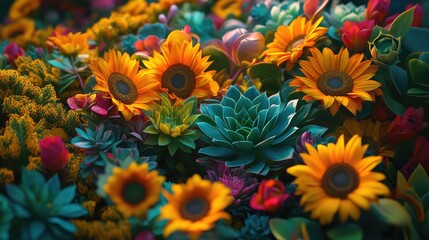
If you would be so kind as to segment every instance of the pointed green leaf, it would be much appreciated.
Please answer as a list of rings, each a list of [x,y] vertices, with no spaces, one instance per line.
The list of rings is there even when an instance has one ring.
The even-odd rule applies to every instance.
[[[171,141],[171,139],[169,135],[164,134],[160,134],[158,140],[158,145],[160,146],[164,146],[168,145]]]
[[[391,224],[397,226],[403,226],[403,227],[411,225],[411,218],[409,214],[404,207],[400,203],[395,200],[387,198],[379,199],[377,203],[374,203],[370,206],[380,220],[386,223]]]
[[[400,14],[392,23],[389,29],[390,33],[396,37],[402,37],[406,35],[410,28],[414,18],[414,15],[415,7],[413,7],[409,9]]]
[[[411,186],[413,187],[417,194],[421,197],[427,193],[429,192],[429,178],[426,172],[423,167],[419,164],[415,170],[413,172],[410,177],[408,181]]]
[[[420,85],[429,87],[429,81],[428,83],[427,78],[429,75],[429,65],[428,65],[421,60],[417,59],[412,59],[408,62],[408,66],[410,74],[414,83]]]
[[[327,235],[330,239],[335,240],[358,240],[363,239],[363,232],[359,226],[355,224],[349,223],[351,224],[343,224],[335,228],[331,229],[327,231]]]

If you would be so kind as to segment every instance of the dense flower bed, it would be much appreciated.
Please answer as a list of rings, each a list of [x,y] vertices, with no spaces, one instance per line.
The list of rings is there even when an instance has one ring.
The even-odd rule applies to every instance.
[[[429,1],[370,0],[361,5],[350,2],[309,0],[284,1],[268,0],[158,0],[100,0],[82,1],[32,0],[2,1],[0,35],[0,239],[353,239],[429,239],[429,44]]]

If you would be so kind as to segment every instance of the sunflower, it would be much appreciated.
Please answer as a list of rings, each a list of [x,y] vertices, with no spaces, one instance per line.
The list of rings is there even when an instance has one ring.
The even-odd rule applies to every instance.
[[[372,155],[378,155],[384,157],[394,157],[395,150],[385,141],[385,138],[389,124],[388,122],[382,123],[378,121],[374,121],[370,119],[361,120],[351,119],[346,119],[340,127],[335,132],[339,135],[344,134],[346,141],[356,134],[362,137],[362,142],[369,145],[366,153]]]
[[[34,10],[38,9],[41,4],[41,0],[15,0],[9,10],[9,18],[13,21],[26,17]]]
[[[230,15],[232,15],[236,17],[240,16],[242,11],[241,9],[243,2],[243,0],[218,0],[214,5],[212,8],[212,12],[219,17],[224,20]]]
[[[296,165],[287,169],[288,173],[296,177],[294,183],[297,185],[296,194],[302,196],[299,204],[304,205],[304,211],[311,211],[311,217],[319,220],[321,224],[330,224],[334,216],[338,211],[340,221],[344,222],[350,217],[357,221],[360,217],[360,208],[367,210],[370,208],[370,203],[377,200],[377,195],[389,195],[389,188],[379,181],[385,178],[384,174],[370,171],[383,160],[379,155],[362,158],[369,145],[361,145],[361,138],[357,135],[353,136],[345,145],[343,135],[338,138],[337,144],[329,143],[327,146],[323,145],[318,145],[316,150],[311,144],[306,144],[308,152],[300,154],[304,161],[305,165]]]
[[[149,166],[146,162],[140,165],[134,162],[133,162],[125,169],[118,167],[113,168],[113,175],[108,178],[107,182],[104,186],[104,190],[115,204],[117,208],[125,217],[136,216],[141,218],[145,218],[147,212],[150,207],[156,204],[159,200],[162,187],[165,177],[159,176],[157,170],[149,171]]]
[[[312,56],[310,56],[308,61],[304,60],[300,61],[300,69],[305,76],[296,76],[290,83],[290,87],[297,87],[296,91],[305,93],[304,99],[308,101],[320,100],[325,108],[329,108],[331,113],[335,115],[342,104],[344,106],[355,115],[357,110],[361,111],[363,101],[375,101],[375,94],[381,94],[380,83],[371,79],[375,74],[377,70],[377,66],[371,64],[371,60],[362,61],[364,54],[355,54],[350,57],[348,50],[344,48],[340,49],[338,55],[335,55],[330,48],[324,48],[322,53],[316,48],[310,49]]]
[[[160,98],[158,93],[160,87],[160,83],[149,76],[145,75],[143,71],[139,71],[139,65],[137,61],[133,59],[126,53],[122,54],[111,49],[105,56],[97,61],[91,62],[89,65],[95,76],[97,83],[93,89],[98,90],[109,95],[114,103],[127,121],[132,118],[133,115],[140,115],[142,110],[149,110],[150,108],[149,104]]]
[[[213,183],[208,180],[204,180],[196,174],[187,180],[186,184],[174,184],[172,187],[172,193],[163,192],[168,202],[161,210],[160,218],[169,220],[164,230],[164,238],[176,231],[182,231],[187,233],[196,239],[203,232],[212,229],[216,221],[223,219],[230,220],[230,215],[223,210],[234,201],[230,193],[230,189],[221,183],[217,182]]]
[[[11,42],[13,42],[17,44],[22,47],[26,45],[27,43],[31,38],[35,31],[36,26],[34,21],[30,19],[26,18],[23,18],[6,25],[4,25],[1,29],[1,33],[0,35],[2,39],[6,39]]]
[[[70,33],[67,35],[60,35],[49,37],[48,44],[59,49],[63,54],[69,55],[73,55],[89,53],[89,44],[88,35],[85,33],[81,34],[83,33],[77,32],[79,33]]]
[[[147,67],[146,72],[150,77],[160,82],[162,88],[169,92],[171,98],[180,98],[185,99],[191,96],[195,96],[199,99],[209,98],[217,95],[219,88],[218,83],[212,79],[216,71],[205,71],[211,63],[208,60],[210,56],[202,57],[202,52],[199,44],[193,45],[191,40],[187,40],[183,38],[179,41],[171,38],[171,36],[180,36],[172,32],[161,47],[162,54],[158,52],[154,52],[154,56],[149,58],[142,63]]]
[[[303,15],[293,20],[289,26],[279,26],[272,42],[267,45],[267,50],[263,53],[266,61],[275,62],[279,65],[286,62],[286,70],[290,71],[303,53],[304,48],[310,48],[314,46],[319,37],[323,36],[327,32],[327,28],[319,26],[323,19],[321,16],[317,21],[313,22],[308,20]]]

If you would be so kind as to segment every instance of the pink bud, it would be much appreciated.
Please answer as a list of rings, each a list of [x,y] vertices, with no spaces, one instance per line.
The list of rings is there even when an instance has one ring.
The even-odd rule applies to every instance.
[[[48,170],[53,172],[57,172],[63,169],[67,165],[69,158],[69,152],[66,148],[65,145],[60,136],[49,136],[51,137],[46,137],[39,141],[40,151],[40,155],[43,166]]]
[[[257,32],[253,32],[251,33],[245,33],[235,41],[233,46],[232,53],[233,60],[239,65],[244,61],[250,62],[261,54],[265,47],[265,41],[264,37],[261,33]]]
[[[233,45],[237,39],[238,38],[244,34],[248,32],[247,31],[245,28],[236,28],[236,29],[229,31],[223,35],[222,40],[224,43],[226,50],[227,53],[228,51],[228,54],[231,54],[233,46]]]
[[[319,0],[305,0],[303,7],[304,14],[308,17],[307,18],[311,19],[311,18],[316,12],[318,8],[319,4]]]
[[[286,188],[282,182],[272,179],[267,180],[263,180],[260,184],[258,188],[258,192],[251,197],[250,204],[251,208],[261,211],[265,211],[270,213],[274,213],[280,209],[283,204],[290,196],[290,194],[286,192]]]
[[[13,65],[16,59],[21,56],[24,56],[25,54],[24,50],[15,43],[9,43],[4,49],[4,54],[6,54],[8,56],[9,60]]]
[[[390,0],[369,0],[366,11],[366,18],[375,20],[375,23],[381,26],[382,26],[383,23],[385,19],[388,14],[390,6]]]
[[[374,20],[365,20],[359,23],[355,22],[345,21],[344,25],[341,29],[342,33],[342,39],[345,46],[351,51],[355,53],[362,53],[368,45],[367,41],[368,41],[372,33],[372,29],[374,25]]]

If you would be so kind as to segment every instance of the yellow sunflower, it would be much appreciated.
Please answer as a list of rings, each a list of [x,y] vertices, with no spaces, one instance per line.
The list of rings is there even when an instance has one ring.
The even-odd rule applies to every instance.
[[[113,175],[108,178],[107,182],[104,186],[104,190],[114,203],[119,211],[126,217],[134,216],[142,218],[145,218],[148,209],[159,201],[160,195],[165,177],[159,176],[156,170],[150,172],[147,162],[140,165],[137,165],[134,161],[125,169],[116,166],[113,170]]]
[[[336,56],[330,48],[324,48],[322,53],[316,48],[309,49],[313,55],[306,60],[300,61],[300,69],[305,76],[297,76],[290,82],[290,86],[297,87],[296,91],[305,93],[304,99],[308,101],[312,101],[316,100],[321,101],[325,109],[329,108],[330,112],[335,115],[342,104],[344,106],[355,115],[357,110],[361,111],[363,101],[375,101],[375,94],[381,94],[380,83],[371,79],[375,74],[377,70],[377,66],[371,64],[371,60],[362,61],[364,54],[355,54],[350,57],[347,48],[342,48]]]
[[[1,28],[1,32],[0,35],[2,39],[6,39],[11,42],[13,42],[21,46],[23,48],[32,37],[35,31],[36,26],[34,21],[30,19],[26,18],[22,18],[9,24],[5,25]]]
[[[41,4],[41,0],[15,0],[9,10],[9,18],[13,21],[26,17],[34,10],[38,9]]]
[[[388,122],[382,123],[378,121],[374,121],[371,119],[360,120],[352,119],[346,119],[340,127],[336,131],[337,135],[340,135],[344,134],[346,140],[357,134],[362,137],[362,142],[369,145],[367,151],[369,154],[382,156],[383,157],[394,157],[395,150],[390,146],[386,143],[385,138],[389,124]]]
[[[271,62],[276,62],[278,66],[285,62],[286,62],[286,70],[290,71],[303,53],[304,48],[310,48],[314,46],[319,37],[323,36],[327,32],[327,28],[319,26],[323,19],[323,16],[313,23],[304,16],[300,16],[291,22],[290,26],[279,26],[274,36],[274,40],[267,45],[267,50],[262,54],[265,55],[265,60]]]
[[[167,237],[175,231],[180,231],[188,233],[193,238],[198,238],[200,234],[213,228],[216,221],[223,219],[230,220],[230,215],[223,210],[234,200],[230,193],[230,189],[221,183],[217,182],[213,183],[208,180],[204,180],[196,174],[187,180],[186,184],[174,184],[172,187],[172,193],[163,192],[169,203],[161,208],[160,218],[169,220],[164,230],[163,237]]]
[[[206,71],[211,63],[208,60],[210,56],[202,57],[202,52],[199,44],[193,45],[191,40],[187,40],[183,38],[179,41],[170,37],[170,35],[175,36],[181,36],[172,32],[161,47],[162,54],[158,52],[154,52],[154,56],[149,58],[143,62],[147,68],[145,70],[149,76],[161,83],[161,87],[165,89],[169,93],[171,98],[180,98],[185,99],[191,96],[195,96],[199,99],[209,98],[217,95],[219,88],[218,83],[212,79],[216,71]]]
[[[232,15],[236,17],[240,16],[242,11],[241,9],[242,3],[243,5],[243,0],[218,0],[214,5],[212,8],[212,12],[219,17],[225,20],[229,15]]]
[[[64,54],[70,55],[85,54],[89,53],[89,42],[88,35],[85,33],[77,32],[79,33],[70,33],[67,35],[60,35],[49,37],[48,42],[48,44],[52,46],[57,48]]]
[[[334,216],[338,211],[340,221],[344,222],[350,217],[357,221],[360,217],[360,209],[369,210],[371,202],[377,201],[377,195],[390,195],[389,188],[379,181],[385,178],[384,174],[370,171],[382,161],[381,156],[373,156],[362,158],[368,146],[361,144],[361,138],[357,135],[353,136],[345,145],[343,135],[338,138],[337,144],[329,143],[327,146],[323,145],[318,145],[316,150],[311,144],[306,144],[308,152],[300,154],[304,161],[305,165],[296,165],[287,169],[288,173],[296,177],[294,182],[297,186],[296,195],[303,195],[299,203],[304,206],[304,211],[311,211],[311,217],[319,220],[321,224],[328,224],[332,222]]]
[[[149,104],[159,99],[160,83],[156,80],[147,75],[145,75],[143,71],[139,70],[139,65],[137,61],[131,58],[127,53],[115,52],[114,50],[110,50],[104,57],[90,63],[88,67],[92,70],[97,82],[93,89],[98,90],[109,95],[114,103],[127,121],[132,118],[133,115],[140,115],[142,110],[149,110],[150,108]]]

